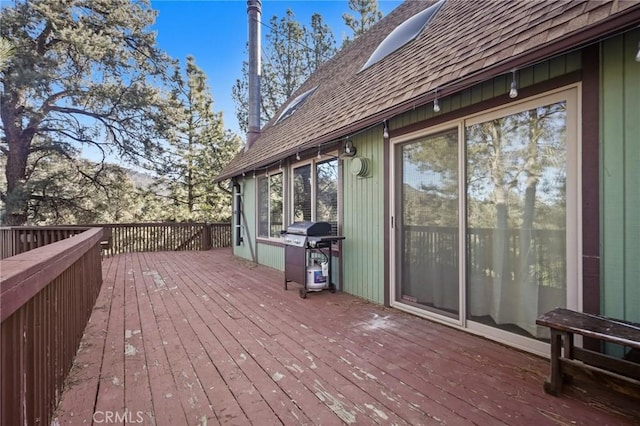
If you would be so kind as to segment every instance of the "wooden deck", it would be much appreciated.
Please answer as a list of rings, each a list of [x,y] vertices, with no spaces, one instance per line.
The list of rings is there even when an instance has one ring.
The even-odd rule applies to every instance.
[[[576,386],[558,398],[544,394],[542,385],[549,368],[547,361],[436,323],[385,308],[345,294],[317,293],[304,300],[298,296],[298,285],[292,284],[284,291],[282,273],[232,257],[227,249],[203,252],[143,253],[119,255],[103,261],[104,283],[56,415],[58,424],[132,424],[187,425],[234,424],[242,425],[303,424],[335,425],[340,424],[452,424],[456,425],[633,424],[638,420],[621,399],[592,399],[593,391]]]

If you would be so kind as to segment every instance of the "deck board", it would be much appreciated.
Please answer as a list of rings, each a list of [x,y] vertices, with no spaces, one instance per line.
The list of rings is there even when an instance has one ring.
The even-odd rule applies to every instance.
[[[301,300],[295,284],[283,291],[283,273],[232,257],[227,249],[202,252],[152,253],[125,254],[103,260],[104,283],[56,414],[58,424],[100,424],[111,411],[111,425],[136,423],[164,425],[267,424],[371,425],[490,424],[633,424],[638,412],[629,411],[628,401],[590,399],[591,390],[578,388],[557,398],[544,394],[542,384],[548,372],[548,361],[454,329],[344,294],[318,293]]]

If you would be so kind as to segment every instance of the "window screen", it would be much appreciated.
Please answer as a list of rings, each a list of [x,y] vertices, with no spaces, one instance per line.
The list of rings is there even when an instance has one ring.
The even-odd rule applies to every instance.
[[[312,217],[311,198],[312,194],[311,187],[311,163],[303,166],[295,168],[293,172],[293,195],[294,221],[311,221]]]
[[[270,213],[269,236],[273,238],[280,238],[280,233],[283,228],[283,174],[281,173],[270,176],[270,190],[269,194],[270,204]]]
[[[337,160],[334,159],[322,162],[316,164],[316,221],[330,222],[332,226],[332,234],[337,236],[338,212],[338,165]]]
[[[280,238],[280,232],[283,228],[283,194],[282,181],[283,183],[282,173],[278,173],[270,176],[259,177],[257,182],[258,188],[258,236],[265,238]]]
[[[258,237],[269,237],[269,178],[265,177],[259,177],[257,182],[258,188]]]

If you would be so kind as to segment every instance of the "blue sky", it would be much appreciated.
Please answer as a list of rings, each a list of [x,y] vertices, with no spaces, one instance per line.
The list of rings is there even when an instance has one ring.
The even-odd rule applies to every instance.
[[[157,33],[157,44],[172,57],[180,60],[183,65],[187,55],[194,55],[197,64],[206,73],[214,98],[214,110],[224,112],[225,127],[238,132],[238,127],[231,92],[235,80],[241,77],[242,63],[245,59],[245,47],[247,39],[247,25],[246,0],[152,0],[151,4],[159,13],[153,28]],[[332,28],[338,44],[342,41],[343,36],[352,33],[345,26],[342,19],[342,13],[349,12],[347,0],[262,0],[262,19],[266,24],[274,14],[281,18],[289,8],[293,10],[298,21],[308,26],[312,14],[316,12],[321,14],[328,25]],[[394,0],[379,0],[379,8],[386,15],[402,2]],[[262,40],[269,29],[262,25]]]

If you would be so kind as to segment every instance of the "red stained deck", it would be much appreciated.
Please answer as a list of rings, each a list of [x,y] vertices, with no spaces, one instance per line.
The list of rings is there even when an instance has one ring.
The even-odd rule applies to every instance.
[[[367,302],[344,294],[318,293],[301,300],[295,283],[283,290],[283,273],[232,257],[227,249],[204,252],[146,253],[122,255],[103,260],[104,283],[56,415],[59,424],[128,423],[168,425],[255,424],[363,424],[452,424],[509,425],[576,424],[633,424],[638,417],[624,408],[626,401],[591,399],[592,389],[573,388],[558,398],[546,395],[541,388],[549,367],[547,361],[454,329]]]

